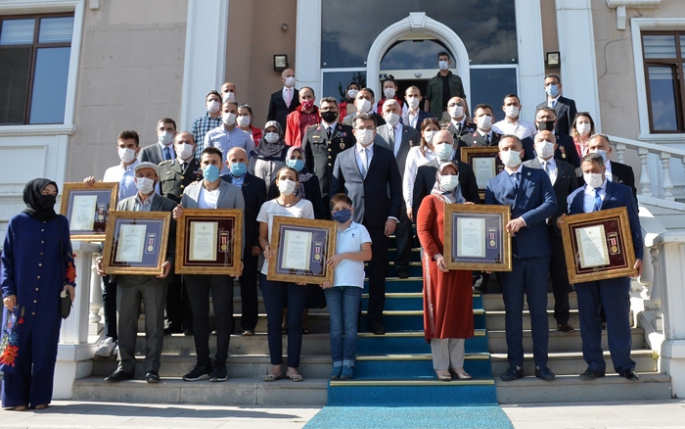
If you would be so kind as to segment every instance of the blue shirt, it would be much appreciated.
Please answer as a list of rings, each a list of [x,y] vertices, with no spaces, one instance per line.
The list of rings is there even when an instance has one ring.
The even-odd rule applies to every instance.
[[[238,177],[231,175],[232,180],[231,183],[241,189],[244,183],[246,176],[246,174],[241,175],[243,176]]]
[[[246,150],[248,156],[255,149],[255,145],[249,133],[246,132],[240,129],[236,125],[233,130],[227,130],[223,124],[222,125],[209,131],[205,136],[204,147],[215,147],[221,151],[223,156],[222,157],[223,166],[220,174],[227,174],[231,171],[226,164],[227,154],[229,150],[235,147],[240,147]]]

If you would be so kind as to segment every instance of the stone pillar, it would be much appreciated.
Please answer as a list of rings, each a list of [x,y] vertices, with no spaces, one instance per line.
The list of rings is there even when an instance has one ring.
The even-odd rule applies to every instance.
[[[538,104],[544,101],[546,96],[543,87],[545,69],[544,68],[544,54],[542,32],[542,24],[540,0],[516,0],[515,4],[516,18],[516,29],[518,45],[519,83],[518,95],[521,101],[522,107],[521,117],[531,121],[534,119],[535,109]],[[501,116],[502,112],[500,106],[493,106],[497,115]]]
[[[296,37],[295,64],[290,66],[295,69],[296,85],[297,89],[307,85],[315,90],[317,105],[319,99],[325,95],[322,94],[321,63],[322,13],[322,0],[297,0]]]

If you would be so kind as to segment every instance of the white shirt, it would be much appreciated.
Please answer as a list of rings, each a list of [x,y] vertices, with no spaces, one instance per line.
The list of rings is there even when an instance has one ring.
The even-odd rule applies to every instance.
[[[373,155],[373,149],[374,143],[372,142],[366,149],[366,164],[362,169],[363,162],[361,153],[363,148],[364,148],[361,144],[357,142],[355,146],[355,154],[358,167],[360,172],[364,171],[368,172],[368,166],[370,166]]]
[[[555,108],[555,105],[558,104],[558,100],[561,95],[562,94],[560,94],[555,97],[550,99],[548,95],[548,107],[553,108]],[[554,101],[554,105],[553,103]]]
[[[607,180],[612,181],[612,173],[611,162],[608,158],[605,162],[606,172],[605,171],[605,176]]]
[[[420,166],[426,164],[434,160],[436,157],[435,153],[426,146],[425,155],[421,153],[420,147],[416,146],[409,150],[405,164],[405,168],[403,176],[403,189],[402,187],[403,196],[407,208],[411,208],[413,199],[413,191],[419,165]]]
[[[200,184],[201,188],[200,193],[198,199],[198,208],[203,209],[216,209],[218,201],[219,193],[219,186],[215,189],[210,191],[206,189],[203,184]]]
[[[585,213],[593,212],[594,206],[595,194],[595,190],[586,184],[584,186],[583,209]],[[606,195],[607,180],[606,177],[603,183],[599,192],[600,198],[603,202]]]
[[[548,174],[551,182],[554,186],[554,184],[558,175],[558,169],[557,171],[556,161],[553,156],[550,159],[546,160],[543,159],[538,157],[538,160],[543,171],[545,170],[544,163],[548,163],[549,164],[548,171],[549,169]]]
[[[510,122],[508,118],[502,120],[495,123],[491,128],[496,132],[502,134],[513,134],[522,139],[528,137],[537,133],[535,125],[530,122],[520,118],[515,122]]]
[[[411,111],[407,111],[406,117],[402,119],[406,121],[410,127],[417,128],[417,124],[419,115],[419,109],[418,107],[414,115]]]
[[[350,252],[360,252],[363,243],[371,243],[372,241],[367,229],[364,226],[353,221],[348,228],[343,231],[337,230],[336,239],[336,245],[335,254]],[[363,287],[365,274],[364,267],[364,262],[347,259],[342,259],[335,268],[334,275],[333,286],[350,286]]]
[[[135,174],[134,169],[139,162],[136,158],[133,163],[127,167],[124,167],[122,163],[109,168],[106,171],[103,178],[103,182],[119,182],[118,197],[118,201],[131,197],[137,194],[138,191],[134,179]]]
[[[168,148],[170,152],[171,156],[171,160],[172,160],[176,159],[176,155],[175,150],[173,144],[173,142],[168,145],[164,145],[164,144],[158,141],[157,143],[160,147],[163,161],[164,160],[166,160],[165,153],[165,149]]]
[[[302,199],[292,206],[288,207],[281,206],[276,199],[265,202],[261,207],[256,220],[259,222],[268,224],[268,234],[269,242],[271,242],[273,221],[274,216],[282,216],[296,218],[314,219],[314,213],[312,204],[309,200]],[[268,274],[268,261],[265,259],[261,272],[263,274]]]

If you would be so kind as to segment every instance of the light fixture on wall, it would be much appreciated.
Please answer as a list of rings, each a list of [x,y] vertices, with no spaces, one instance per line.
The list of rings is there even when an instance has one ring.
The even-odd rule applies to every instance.
[[[283,54],[279,54],[281,55],[274,55],[273,57],[273,61],[274,71],[279,72],[281,72],[288,68],[288,62],[287,55]]]
[[[287,31],[289,27],[287,23],[283,23],[281,27],[281,28],[283,31]]]
[[[547,52],[545,61],[547,69],[548,68],[560,68],[560,52],[556,51],[558,52]]]

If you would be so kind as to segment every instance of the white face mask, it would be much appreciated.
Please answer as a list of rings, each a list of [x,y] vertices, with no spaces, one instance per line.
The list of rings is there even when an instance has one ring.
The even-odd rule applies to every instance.
[[[193,154],[194,153],[193,146],[189,144],[185,143],[181,144],[183,145],[175,145],[175,150],[176,154],[179,159],[184,160],[189,159]]]
[[[449,113],[451,118],[457,119],[458,118],[462,118],[464,115],[464,110],[463,106],[457,105],[458,106],[450,107],[448,110]]]
[[[519,108],[516,106],[506,106],[505,109],[505,114],[507,118],[513,119],[518,117],[519,112]]]
[[[591,152],[598,153],[603,159],[603,160],[606,165],[607,159],[608,161],[607,153],[606,151],[598,149],[588,151]]]
[[[492,123],[492,117],[489,115],[485,115],[481,116],[476,119],[477,125],[480,130],[488,131],[491,129]]]
[[[538,157],[545,159],[551,158],[554,154],[554,144],[548,141],[543,141],[539,142],[535,142],[534,147],[537,153]]]
[[[429,144],[432,144],[432,141],[437,131],[433,130],[429,131],[425,131],[424,133],[424,137],[425,141]]]
[[[278,188],[281,193],[286,196],[287,196],[291,195],[294,191],[295,190],[296,182],[293,181],[288,179],[284,179],[286,180],[279,180],[278,184]]]
[[[295,84],[295,78],[294,76],[290,76],[285,78],[285,86],[288,87],[293,87]]]
[[[442,143],[434,145],[434,152],[438,158],[442,161],[447,161],[451,159],[453,151],[453,145],[445,143]]]
[[[217,101],[214,100],[207,103],[207,109],[209,113],[213,114],[217,113],[220,109],[220,103]]]
[[[448,61],[438,61],[439,69],[443,71],[447,70],[449,65]]]
[[[229,113],[225,114],[226,113],[222,114],[222,122],[227,126],[233,126],[236,122],[236,115],[233,113]]]
[[[372,130],[366,129],[362,130],[356,129],[355,132],[356,137],[358,142],[365,146],[370,144],[374,139],[374,131]]]
[[[247,127],[250,123],[250,117],[245,115],[241,115],[237,117],[237,122],[240,127]]]
[[[583,177],[585,182],[589,187],[593,188],[597,188],[601,187],[604,181],[602,177],[602,174],[598,173],[583,173]]]
[[[370,111],[372,106],[370,101],[366,99],[359,99],[355,101],[355,105],[360,112],[363,113],[367,113]]]
[[[499,151],[500,157],[505,166],[512,168],[518,167],[521,163],[521,156],[520,152],[510,150],[508,151]]]
[[[228,92],[226,93],[222,93],[222,101],[224,102],[228,101],[233,102],[235,102],[235,93],[233,92]]]
[[[272,144],[277,142],[279,140],[279,136],[278,133],[272,132],[267,132],[264,137],[264,138],[267,142]]]
[[[136,156],[135,151],[129,148],[118,148],[118,155],[121,161],[125,163],[129,163],[133,161],[134,160]]]
[[[443,191],[447,192],[451,192],[457,187],[458,183],[458,175],[440,175],[440,187]]]
[[[355,99],[356,96],[359,91],[360,90],[355,89],[351,89],[347,91],[347,94],[350,99]]]
[[[409,107],[411,110],[415,110],[419,107],[420,101],[418,97],[409,97],[405,98]]]
[[[383,91],[386,99],[390,99],[394,97],[396,92],[394,88],[385,88]]]
[[[591,129],[591,125],[588,123],[579,123],[576,128],[579,134],[582,135],[587,135],[590,131]]]
[[[155,180],[147,178],[141,177],[136,177],[136,186],[140,193],[144,195],[149,194],[154,191]]]
[[[389,113],[385,115],[384,116],[384,120],[389,124],[394,127],[398,122],[399,124],[400,116],[394,113]]]
[[[157,137],[158,135],[158,141],[162,144],[166,146],[170,144],[172,141],[173,137],[173,133],[164,131],[166,132],[158,132]]]

